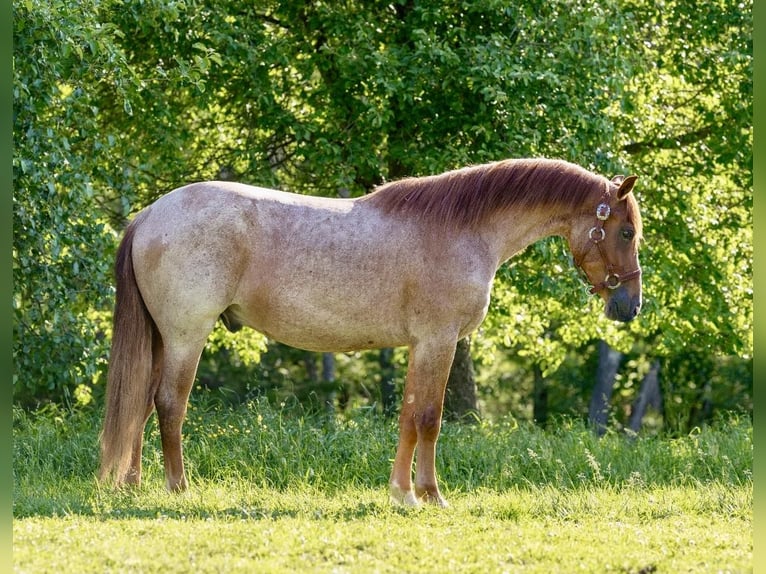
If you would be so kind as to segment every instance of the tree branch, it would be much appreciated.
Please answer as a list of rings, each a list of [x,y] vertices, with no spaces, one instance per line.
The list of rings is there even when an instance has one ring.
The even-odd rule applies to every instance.
[[[622,149],[629,154],[637,154],[652,150],[667,149],[673,149],[692,144],[707,138],[712,134],[715,126],[709,125],[696,130],[675,136],[664,137],[626,144]]]
[[[269,23],[273,25],[288,31],[290,30],[290,27],[277,18],[269,14],[255,12],[256,17],[267,23]]]

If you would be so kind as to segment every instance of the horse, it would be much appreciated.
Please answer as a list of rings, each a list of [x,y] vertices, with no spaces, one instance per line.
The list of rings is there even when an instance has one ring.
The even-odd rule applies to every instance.
[[[217,319],[233,332],[247,325],[275,341],[310,351],[341,352],[388,347],[408,346],[408,365],[399,418],[399,438],[389,482],[391,500],[412,507],[424,502],[448,506],[438,487],[435,466],[436,445],[440,430],[445,388],[458,340],[475,330],[487,314],[493,278],[500,265],[534,242],[552,235],[565,237],[575,263],[604,302],[604,314],[611,320],[627,322],[638,316],[642,302],[641,270],[637,254],[643,227],[633,190],[637,176],[606,178],[568,161],[542,158],[509,159],[461,168],[437,175],[399,179],[385,184],[359,198],[323,198],[222,181],[197,182],[175,189],[139,212],[126,228],[115,259],[116,292],[101,444],[99,480],[117,485],[140,485],[142,442],[146,421],[156,408],[161,438],[166,488],[171,492],[188,489],[183,460],[181,430],[200,355]]]

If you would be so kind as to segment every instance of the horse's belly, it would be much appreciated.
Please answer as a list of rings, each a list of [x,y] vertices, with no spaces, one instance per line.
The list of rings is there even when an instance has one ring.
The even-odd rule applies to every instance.
[[[334,284],[321,289],[289,282],[276,288],[251,291],[245,305],[234,305],[239,321],[275,340],[294,347],[315,351],[330,352],[341,352],[408,345],[418,339],[454,330],[456,336],[466,336],[484,319],[489,301],[489,285],[482,281],[472,285],[465,281],[450,289],[438,288],[422,278],[416,289],[409,288],[400,280],[355,283],[353,290],[346,285]],[[365,290],[359,285],[377,285]]]
[[[377,326],[364,326],[349,323],[323,324],[313,324],[309,321],[299,325],[285,323],[253,327],[271,339],[293,347],[311,351],[324,352],[344,352],[387,347],[396,347],[408,344],[407,338],[390,332],[385,332]]]
[[[374,305],[362,306],[348,302],[342,307],[327,303],[308,305],[304,302],[294,303],[283,301],[255,308],[235,309],[237,319],[244,324],[262,333],[271,339],[294,347],[312,351],[331,352],[344,352],[358,350],[400,346],[408,344],[408,336],[395,312],[382,312],[383,308]]]
[[[265,331],[260,331],[269,338],[284,344],[300,349],[319,352],[346,352],[389,347],[396,347],[405,345],[407,341],[396,338],[378,337],[374,333],[354,334],[346,331],[334,333],[330,333],[326,331],[318,332],[313,334],[307,330],[294,331],[290,330],[283,330],[278,335]]]

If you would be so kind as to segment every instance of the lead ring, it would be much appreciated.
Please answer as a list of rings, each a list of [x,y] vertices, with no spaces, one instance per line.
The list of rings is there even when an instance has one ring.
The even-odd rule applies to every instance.
[[[606,276],[604,283],[608,288],[613,290],[617,288],[621,285],[621,281],[619,275],[613,273]],[[613,284],[612,280],[616,281]]]
[[[590,240],[596,243],[605,240],[605,232],[603,228],[593,226],[590,230],[588,234]],[[594,232],[599,232],[601,237],[594,237]]]

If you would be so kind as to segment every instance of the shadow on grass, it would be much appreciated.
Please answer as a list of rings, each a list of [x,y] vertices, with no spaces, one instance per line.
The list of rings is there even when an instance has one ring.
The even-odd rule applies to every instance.
[[[217,520],[275,520],[287,518],[330,519],[350,521],[383,515],[409,515],[417,510],[392,504],[387,497],[387,485],[381,485],[379,489],[361,489],[356,491],[300,487],[292,488],[258,488],[250,490],[234,485],[226,492],[228,486],[192,485],[187,492],[178,494],[168,493],[161,487],[144,487],[115,490],[101,486],[95,480],[91,482],[73,479],[56,485],[40,484],[17,484],[14,500],[13,518],[47,517],[58,518],[68,516],[88,517],[100,520],[126,519]]]

